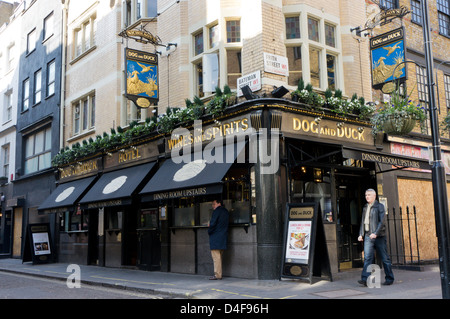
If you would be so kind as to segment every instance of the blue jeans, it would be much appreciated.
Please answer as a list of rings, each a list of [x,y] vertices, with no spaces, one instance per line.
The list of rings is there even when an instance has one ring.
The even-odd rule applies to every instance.
[[[387,250],[386,237],[384,236],[378,237],[374,239],[370,239],[369,235],[364,235],[364,263],[363,270],[360,278],[364,281],[372,274],[367,271],[368,266],[374,263],[374,254],[375,248],[380,259],[381,258],[385,274],[385,278],[386,282],[391,283],[394,281],[394,275],[392,270],[392,266]]]

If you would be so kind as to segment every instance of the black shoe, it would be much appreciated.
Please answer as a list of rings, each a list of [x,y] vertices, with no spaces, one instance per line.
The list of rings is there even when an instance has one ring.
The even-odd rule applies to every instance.
[[[365,286],[367,286],[367,282],[364,280],[358,280],[357,282],[362,285]]]
[[[394,284],[393,283],[393,281],[386,281],[382,283],[382,285],[386,286]]]
[[[208,279],[210,280],[222,280],[222,278],[218,278],[214,276],[213,276]]]

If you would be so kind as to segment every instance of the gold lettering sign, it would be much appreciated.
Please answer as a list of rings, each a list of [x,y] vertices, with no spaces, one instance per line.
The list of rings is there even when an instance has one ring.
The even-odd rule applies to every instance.
[[[121,151],[119,151],[118,156],[118,163],[129,162],[127,161],[137,160],[141,158],[140,151],[139,153],[139,148],[135,148],[137,149],[132,149]]]
[[[352,126],[345,124],[340,127],[336,125],[333,127],[331,123],[328,125],[321,125],[322,122],[317,123],[314,119],[308,118],[300,118],[294,117],[292,120],[292,128],[294,131],[313,134],[322,137],[330,137],[334,138],[350,140],[351,141],[366,142],[368,129],[360,128]]]
[[[222,137],[231,134],[241,133],[246,131],[249,127],[249,123],[248,118],[244,118],[224,123],[218,126],[209,127],[197,133],[191,133],[186,136],[181,136],[177,139],[172,139],[168,140],[167,144],[170,150],[193,144],[201,143],[212,140],[217,137]]]
[[[79,163],[60,169],[60,179],[62,179],[72,177],[79,176],[93,172],[98,171],[98,159],[88,161]]]
[[[308,207],[294,207],[290,208],[289,213],[289,218],[292,219],[312,219],[314,216],[314,207],[312,206]]]

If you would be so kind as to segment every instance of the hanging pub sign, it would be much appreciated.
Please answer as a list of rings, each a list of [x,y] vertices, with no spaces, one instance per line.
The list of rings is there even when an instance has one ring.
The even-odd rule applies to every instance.
[[[371,60],[372,68],[372,87],[375,89],[380,89],[385,93],[391,93],[395,88],[395,82],[402,82],[406,81],[406,70],[404,60],[405,62],[405,52],[404,29],[402,27],[377,36],[370,39]]]
[[[156,103],[159,98],[158,64],[158,57],[156,54],[125,48],[125,55],[126,77],[126,94],[127,98],[133,101],[139,108],[148,108],[152,103]]]
[[[53,261],[53,252],[51,247],[50,224],[48,223],[39,223],[37,224],[29,224],[27,230],[25,237],[25,241],[23,257],[23,262],[31,261],[35,264],[47,263]]]
[[[287,206],[285,220],[283,252],[281,270],[281,277],[303,279],[307,279],[312,284],[312,276],[319,277],[326,275],[331,282],[332,279],[328,254],[322,220],[318,203],[311,202],[309,203],[288,203]]]

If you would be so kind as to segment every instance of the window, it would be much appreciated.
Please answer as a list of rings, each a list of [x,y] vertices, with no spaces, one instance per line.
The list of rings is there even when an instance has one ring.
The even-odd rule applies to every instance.
[[[327,83],[329,88],[334,91],[336,90],[336,57],[333,55],[327,54],[326,58],[327,62],[327,75],[328,81]]]
[[[6,72],[12,69],[14,65],[14,61],[16,53],[15,52],[15,46],[13,43],[12,45],[8,47],[8,54],[7,59],[8,63]]]
[[[310,68],[311,84],[315,87],[320,87],[320,56],[321,52],[320,49],[315,48],[310,46],[309,51],[310,59]]]
[[[227,43],[241,42],[240,33],[240,20],[231,20],[226,22],[227,38]]]
[[[237,79],[242,76],[241,55],[241,51],[239,50],[233,50],[229,49],[231,50],[227,50],[227,74],[228,78],[227,80],[228,86],[232,89],[236,89],[237,87]]]
[[[79,231],[88,230],[88,213],[81,210],[79,206],[78,209],[73,211],[67,211],[63,213],[60,213],[60,231],[63,232]]]
[[[325,23],[325,44],[332,47],[336,47],[335,30],[335,26]]]
[[[45,40],[54,34],[54,17],[53,12],[47,16],[44,20],[43,39],[44,40]]]
[[[382,9],[391,9],[398,8],[398,0],[380,0],[380,5]]]
[[[450,37],[450,1],[448,0],[437,0],[438,19],[439,23],[439,33],[448,37]]]
[[[5,94],[5,106],[4,113],[3,122],[6,122],[12,119],[12,115],[13,99],[13,91],[11,90]]]
[[[43,71],[39,70],[34,74],[34,104],[37,104],[41,102],[41,92],[42,84],[41,82],[42,78],[42,72]]]
[[[34,134],[28,135],[25,139],[25,174],[28,174],[51,167],[51,128],[49,127]]]
[[[73,135],[77,135],[81,133],[85,132],[91,129],[95,126],[95,96],[92,92],[92,94],[86,96],[78,100],[73,103]]]
[[[22,104],[22,112],[28,110],[29,106],[29,97],[30,83],[29,79],[25,79],[23,83],[23,87],[22,97],[23,95]]]
[[[36,46],[36,29],[33,29],[27,36],[27,54],[31,53],[35,48]]]
[[[295,39],[300,38],[300,27],[299,16],[295,16],[297,17],[287,17],[285,18],[286,32],[286,39]]]
[[[55,83],[56,73],[55,67],[56,69],[55,61],[52,61],[47,64],[47,97],[53,95],[55,92]]]
[[[309,40],[313,40],[314,41],[319,42],[319,21],[313,18],[308,17],[308,36]]]
[[[426,110],[428,109],[428,89],[427,82],[426,69],[427,68],[423,67],[416,66],[417,90],[418,88],[418,97],[420,105]],[[424,123],[422,129],[427,132],[430,126],[428,122],[430,120],[428,119]],[[425,112],[425,113],[427,117],[428,112]]]
[[[7,144],[2,146],[2,175],[0,176],[9,177],[9,165],[10,149],[9,144]]]
[[[149,17],[157,17],[158,14],[157,9],[157,0],[125,0],[123,21],[124,21],[126,26],[131,25],[139,19]]]
[[[197,55],[203,53],[204,49],[203,44],[203,32],[197,33],[199,34],[194,35],[194,41],[195,55]]]
[[[202,97],[206,96],[205,95],[203,91],[203,68],[201,60],[199,63],[194,64],[195,87],[195,95],[201,98]]]
[[[289,37],[290,31],[286,30],[286,56],[288,60],[289,72],[287,83],[291,87],[288,89],[295,89],[302,78],[305,84],[311,84],[315,89],[324,90],[329,87],[331,90],[342,89],[343,85],[338,80],[343,78],[337,76],[342,68],[341,49],[339,34],[339,21],[328,16],[321,16],[316,12],[309,12],[305,10],[301,12],[287,12],[286,23],[286,29],[290,28],[293,17],[299,21],[299,25],[304,26],[308,34],[297,38],[293,38]]]
[[[447,108],[450,109],[450,75],[448,75],[444,74],[444,84],[445,96]]]
[[[215,25],[210,27],[209,30],[209,48],[214,48],[218,46],[219,44],[219,28],[217,24]]]
[[[411,0],[411,6],[412,16],[411,18],[412,22],[419,24],[422,24],[422,18],[421,5],[420,0]]]
[[[91,48],[95,46],[96,22],[96,16],[91,16],[88,20],[82,23],[80,27],[76,28],[74,31],[74,44],[75,42],[74,51],[74,58],[75,58],[86,52]]]
[[[288,47],[286,48],[287,52],[287,56],[289,65],[289,71],[288,84],[293,86],[297,86],[299,81],[302,77],[302,63],[301,46],[297,46],[293,47]]]

